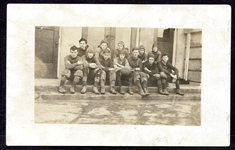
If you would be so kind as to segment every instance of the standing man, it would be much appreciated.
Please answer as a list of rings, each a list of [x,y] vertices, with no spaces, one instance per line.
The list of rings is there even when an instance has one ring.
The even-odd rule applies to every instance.
[[[170,82],[175,83],[176,87],[176,93],[180,95],[185,95],[183,94],[185,93],[181,92],[179,84],[179,80],[178,69],[174,67],[171,63],[168,62],[169,56],[168,58],[168,54],[163,54],[162,56],[162,60],[158,62],[158,69],[159,69],[162,80],[163,92],[165,95],[169,95],[169,94],[166,88],[167,86],[167,81]]]

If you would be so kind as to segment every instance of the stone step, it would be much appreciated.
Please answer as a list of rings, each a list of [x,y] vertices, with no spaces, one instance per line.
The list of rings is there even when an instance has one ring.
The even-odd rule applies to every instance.
[[[143,96],[143,97],[137,93],[135,93],[132,95],[126,93],[123,95],[119,93],[115,94],[112,94],[108,92],[102,95],[102,94],[97,95],[92,92],[88,92],[85,94],[81,94],[77,92],[73,94],[71,94],[68,92],[64,94],[59,93],[55,91],[56,92],[48,92],[34,93],[36,94],[35,97],[36,100],[40,99],[41,100],[162,100],[167,101],[165,100],[174,101],[182,100],[191,101],[195,101],[195,100],[199,101],[201,100],[201,96],[200,94],[196,94],[186,93],[184,96],[178,95],[174,93],[169,93],[171,94],[167,96],[165,95],[161,95],[157,93],[150,93],[150,95],[148,96]]]
[[[51,92],[58,91],[58,86],[52,85],[38,85],[40,86],[35,86],[35,91],[40,92]],[[185,92],[183,93],[188,93],[199,94],[201,93],[201,89],[197,87],[189,87],[183,86],[182,88],[181,86],[181,91]],[[148,87],[148,91],[151,93],[157,93],[158,89],[157,87]],[[175,87],[171,85],[167,88],[168,92],[174,93],[175,91]],[[88,85],[87,88],[87,92],[92,92],[93,85]],[[75,92],[80,92],[82,88],[81,85],[77,85],[75,90],[77,91]],[[132,89],[134,93],[137,93],[138,90],[136,86],[133,86]],[[68,92],[71,85],[65,85],[65,88]],[[106,92],[108,92],[110,91],[110,87],[109,86],[105,86]],[[123,86],[123,90],[126,92],[128,91],[128,87],[127,86]],[[119,91],[119,87],[116,86],[115,88],[117,92]]]

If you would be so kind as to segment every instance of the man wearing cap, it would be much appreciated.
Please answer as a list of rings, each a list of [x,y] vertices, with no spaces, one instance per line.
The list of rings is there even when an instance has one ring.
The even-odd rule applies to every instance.
[[[145,46],[144,45],[140,45],[139,48],[139,53],[138,57],[142,62],[143,63],[147,61],[147,56],[145,52]]]
[[[118,45],[118,46],[117,50],[116,48],[113,54],[113,58],[115,58],[119,56],[119,53],[125,49],[125,45],[123,41],[119,41],[117,45]],[[128,58],[128,54],[127,52],[125,58]]]
[[[132,94],[133,94],[132,90],[131,89],[133,79],[134,81],[134,82],[138,88],[139,92],[140,95],[143,96],[149,95],[147,88],[147,80],[148,78],[146,73],[142,72],[142,62],[138,57],[139,53],[139,49],[140,48],[136,47],[132,49],[132,53],[128,60],[129,63],[133,71],[132,72],[129,78],[129,93]]]
[[[86,55],[83,55],[83,59],[87,61],[88,67],[87,71],[84,72],[84,77],[89,77],[90,79],[94,79],[94,84],[93,91],[95,94],[99,94],[100,92],[98,90],[98,86],[100,81],[101,87],[101,94],[104,94],[105,92],[104,81],[99,79],[103,78],[101,79],[103,79],[105,75],[105,73],[102,69],[102,67],[99,61],[95,56],[95,51],[92,47],[88,47],[87,52],[86,50]]]
[[[164,94],[162,90],[162,84],[159,70],[157,64],[158,63],[154,63],[154,55],[150,54],[149,53],[147,61],[143,64],[143,70],[147,75],[148,73],[149,77],[148,82],[152,82],[157,81],[158,91],[159,93],[163,95]]]
[[[149,52],[148,55],[153,55],[154,57],[154,62],[156,63],[160,61],[161,59],[161,52],[159,50],[159,44],[153,44],[152,47],[152,51]]]
[[[72,46],[70,49],[70,55],[65,56],[64,58],[65,70],[62,71],[61,75],[61,79],[59,89],[58,91],[61,93],[66,93],[66,91],[64,87],[65,81],[68,80],[72,81],[72,86],[70,87],[70,91],[73,95],[75,93],[75,89],[76,85],[80,80],[83,76],[83,71],[82,73],[83,68],[87,66],[86,61],[85,61],[79,56],[78,55],[78,50],[76,46]]]
[[[128,76],[128,78],[131,72],[131,68],[129,64],[128,59],[127,60],[126,56],[128,52],[125,50],[123,50],[118,53],[118,57],[114,58],[114,62],[113,60],[115,70],[117,71],[116,74],[117,78],[117,82],[119,86],[120,94],[124,94],[124,92],[122,88],[122,85],[121,78],[124,74],[124,76]]]
[[[111,53],[111,57],[112,55],[112,50],[109,48],[108,48],[108,44],[106,40],[101,40],[100,44],[96,50],[95,55],[96,59],[100,60],[98,59],[103,57],[103,52],[108,49],[110,51]]]

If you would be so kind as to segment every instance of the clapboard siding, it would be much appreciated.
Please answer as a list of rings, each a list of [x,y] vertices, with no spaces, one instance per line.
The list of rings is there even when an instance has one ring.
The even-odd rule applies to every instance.
[[[201,59],[202,48],[190,48],[190,54],[189,58],[200,58]]]
[[[201,81],[201,72],[195,71],[190,71],[189,69],[188,73],[188,77],[190,81],[202,82]]]
[[[192,59],[193,60],[189,60],[189,68],[188,69],[190,70],[201,71],[201,61],[199,58],[198,60]]]

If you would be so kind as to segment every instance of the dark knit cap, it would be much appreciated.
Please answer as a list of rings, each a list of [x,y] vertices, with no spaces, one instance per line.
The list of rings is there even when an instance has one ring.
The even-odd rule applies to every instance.
[[[145,49],[145,46],[144,45],[140,45],[139,48],[140,49]]]
[[[126,50],[122,50],[121,51],[120,50],[118,54],[120,55],[121,54],[127,55],[128,52]]]
[[[135,50],[139,50],[139,47],[134,47],[132,50],[132,52]]]
[[[75,45],[71,47],[70,50],[74,50],[72,51],[77,50],[78,50],[78,49]]]
[[[150,57],[154,58],[156,56],[153,54],[149,54],[148,57],[149,59]]]
[[[119,41],[118,44],[119,45],[120,44],[124,46],[124,42],[123,41]]]
[[[103,43],[109,44],[106,42],[108,41],[103,40],[101,40],[100,45]]]
[[[82,37],[79,41],[80,44],[81,41],[85,41],[86,45],[87,44],[87,40],[83,38]]]

